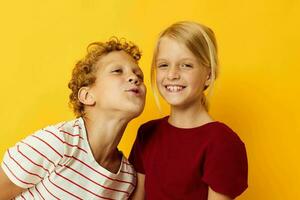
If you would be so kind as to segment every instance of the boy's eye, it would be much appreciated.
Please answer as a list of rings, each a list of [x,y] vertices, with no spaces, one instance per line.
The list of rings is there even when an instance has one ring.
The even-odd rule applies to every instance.
[[[136,75],[139,79],[143,81],[144,80],[144,76],[141,74],[136,74]]]
[[[115,73],[122,73],[122,69],[116,69],[111,72]]]

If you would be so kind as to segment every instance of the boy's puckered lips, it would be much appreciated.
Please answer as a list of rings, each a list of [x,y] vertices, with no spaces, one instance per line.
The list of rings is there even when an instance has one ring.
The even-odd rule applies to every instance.
[[[143,91],[138,87],[132,87],[130,88],[125,90],[125,92],[128,92],[137,96],[142,96],[143,95]]]

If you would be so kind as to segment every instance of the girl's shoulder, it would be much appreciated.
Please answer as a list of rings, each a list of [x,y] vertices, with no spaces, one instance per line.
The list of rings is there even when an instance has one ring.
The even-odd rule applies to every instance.
[[[137,138],[141,140],[147,140],[151,137],[156,133],[158,129],[160,129],[163,124],[164,121],[166,117],[164,117],[162,118],[156,119],[146,122],[139,127],[138,132]]]
[[[155,128],[159,126],[165,121],[167,117],[163,117],[163,118],[154,119],[144,123],[144,124],[141,125],[139,129],[148,130],[146,129],[151,129]]]
[[[239,136],[234,130],[224,123],[222,122],[216,121],[218,122],[211,123],[207,126],[206,127],[206,133],[209,138],[209,139],[212,144],[221,145],[233,145],[244,146],[244,144],[240,137]]]

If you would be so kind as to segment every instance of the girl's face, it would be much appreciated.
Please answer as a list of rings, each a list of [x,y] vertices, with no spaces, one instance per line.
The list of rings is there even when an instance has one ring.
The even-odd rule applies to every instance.
[[[112,110],[124,112],[124,111],[129,113],[135,116],[139,115],[142,111],[144,107],[145,101],[145,97],[146,89],[143,80],[143,73],[138,65],[134,59],[124,51],[113,51],[101,57],[97,63],[96,62],[98,69],[96,73],[96,80],[95,84],[91,88],[91,93],[93,94],[95,102],[97,108],[99,108],[102,112],[106,110]]]
[[[205,85],[206,82],[209,76],[209,70],[205,67],[199,64],[198,60],[194,55],[184,44],[180,43],[173,39],[168,37],[162,37],[159,42],[158,51],[156,59],[156,82],[159,91],[163,98],[173,107],[178,107],[185,108],[188,106],[201,104],[201,101]]]

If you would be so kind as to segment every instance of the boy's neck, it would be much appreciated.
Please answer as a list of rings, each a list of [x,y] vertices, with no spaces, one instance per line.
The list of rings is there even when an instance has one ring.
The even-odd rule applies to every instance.
[[[127,124],[131,119],[124,118],[104,112],[96,115],[88,115],[83,118],[85,123],[88,140],[94,157],[98,163],[109,163],[119,158],[119,153],[117,147],[119,143],[126,128]]]

